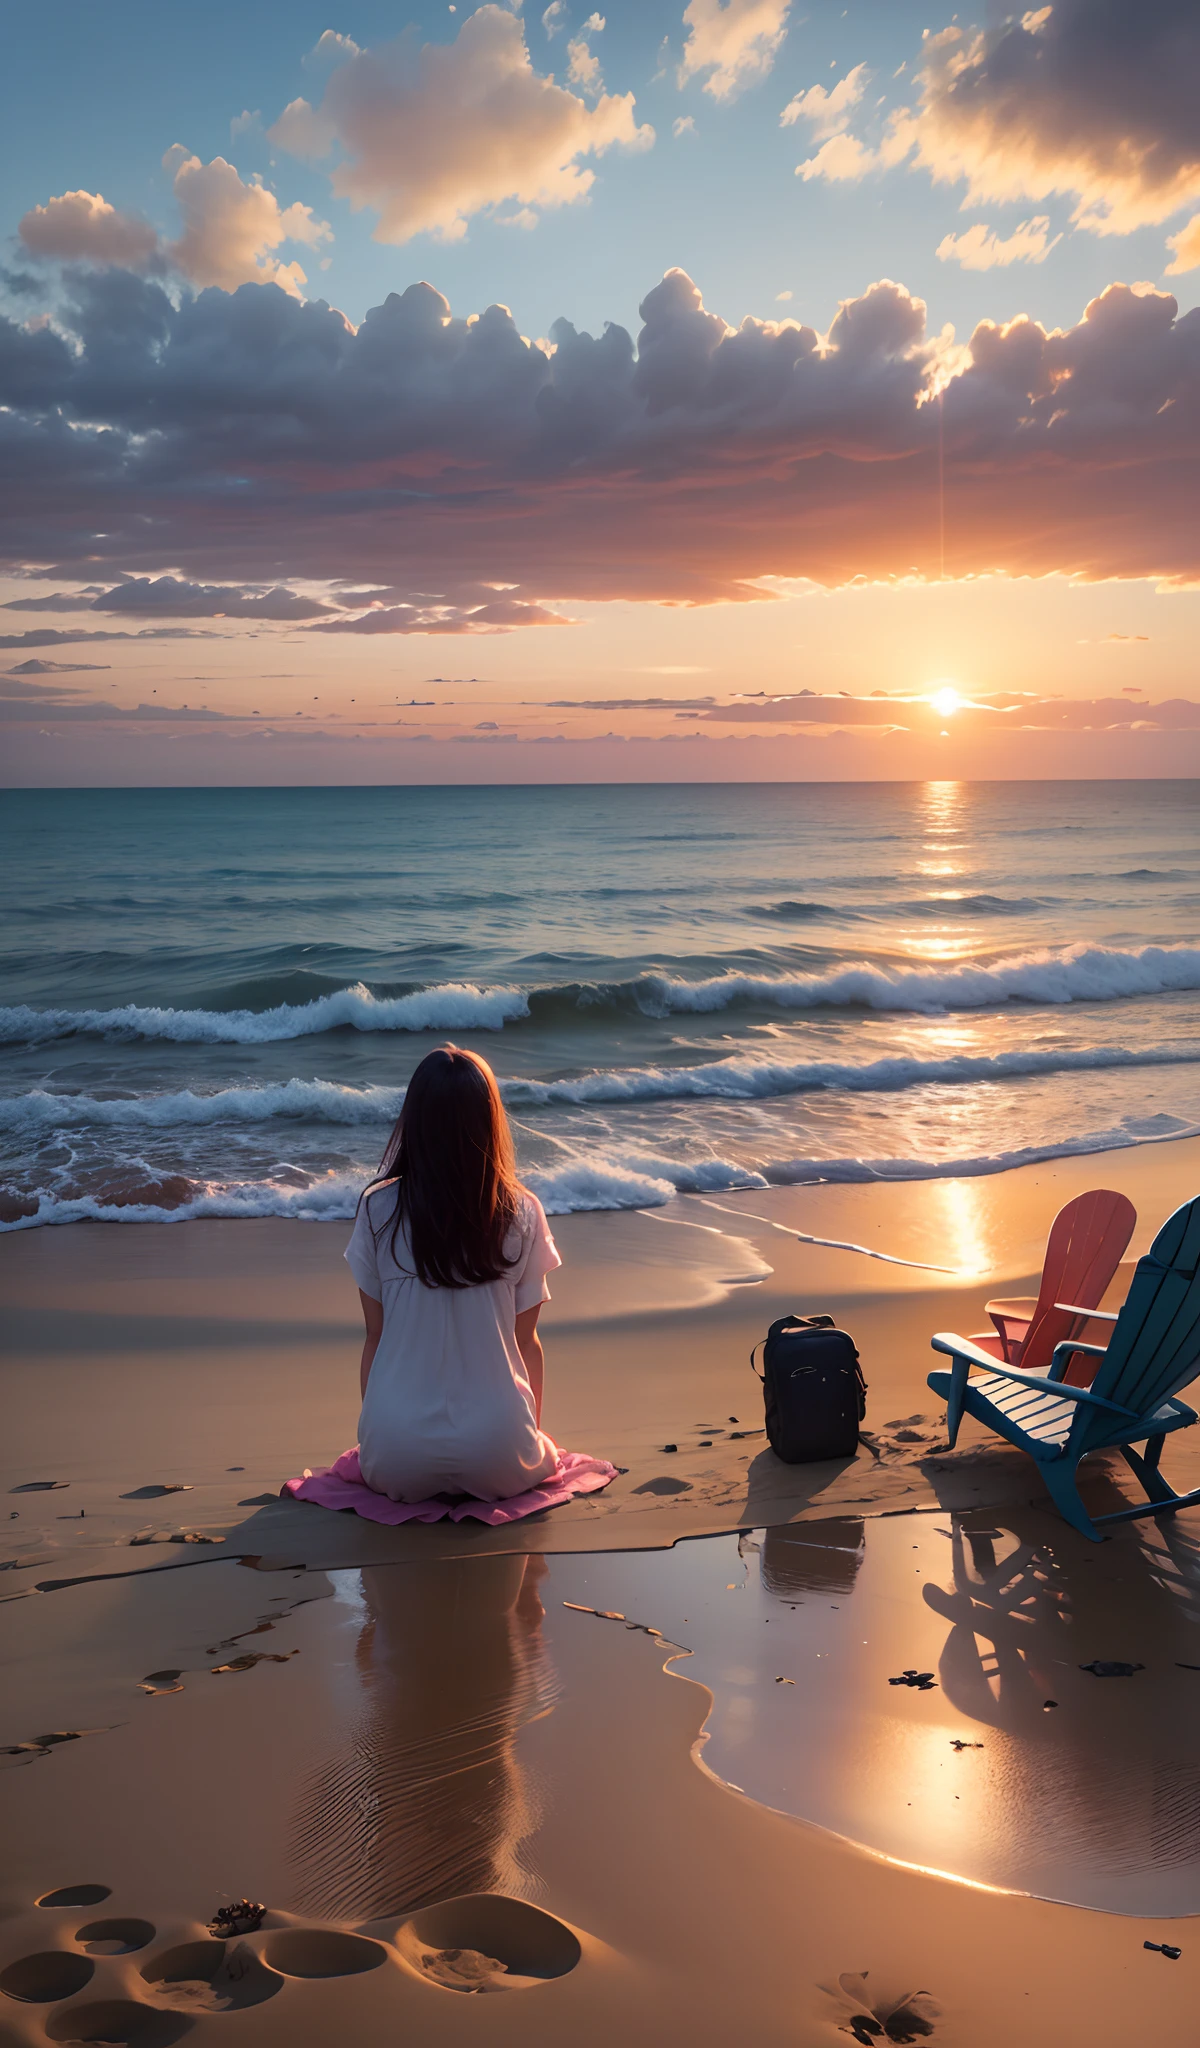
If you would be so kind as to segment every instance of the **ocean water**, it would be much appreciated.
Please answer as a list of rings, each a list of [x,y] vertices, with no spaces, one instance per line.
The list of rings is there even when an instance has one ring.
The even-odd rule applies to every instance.
[[[132,1222],[202,1215],[348,1216],[380,1156],[414,1064],[447,1037],[485,1053],[501,1078],[526,1176],[551,1212],[661,1205],[674,1194],[776,1184],[987,1173],[1029,1159],[1149,1142],[1200,1129],[1200,783],[1134,783],[12,792],[0,806],[5,905],[0,950],[0,1218],[7,1229],[95,1216]]]

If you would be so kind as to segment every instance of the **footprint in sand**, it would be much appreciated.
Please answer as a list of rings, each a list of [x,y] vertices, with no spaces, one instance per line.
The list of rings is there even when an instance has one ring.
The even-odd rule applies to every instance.
[[[182,1670],[171,1668],[149,1674],[139,1683],[139,1689],[151,1697],[167,1693],[178,1693],[185,1689],[182,1683]]]
[[[848,2034],[863,2048],[874,2048],[877,2043],[914,2043],[931,2037],[935,2030],[934,2023],[941,2015],[941,2008],[936,2000],[924,1989],[897,1994],[886,1992],[881,1996],[875,1988],[868,1988],[868,1971],[843,1973],[838,1979],[836,1991],[827,1988],[825,1994],[832,2008],[831,2016],[840,2022],[839,2031]]]
[[[666,1475],[658,1475],[631,1490],[636,1495],[651,1494],[661,1496],[677,1495],[693,1489],[691,1482]]]
[[[272,1932],[265,1945],[262,1958],[269,1967],[284,1976],[306,1979],[341,1977],[364,1973],[380,1967],[386,1961],[386,1951],[382,1944],[370,1938],[329,1929],[294,1928]]]
[[[155,1939],[157,1930],[151,1922],[137,1918],[111,1918],[91,1922],[77,1930],[75,1940],[90,1955],[123,1955],[142,1949]]]
[[[396,1931],[395,1944],[406,1961],[431,1982],[457,1994],[517,1990],[570,1973],[583,1952],[573,1930],[555,1917],[523,1901],[497,1894],[477,1893],[449,1900],[416,1913]]]
[[[193,1485],[180,1483],[167,1483],[163,1484],[148,1484],[119,1496],[124,1500],[138,1500],[159,1498],[181,1492],[194,1490]]]
[[[111,1895],[111,1888],[98,1884],[78,1884],[61,1887],[45,1894],[36,1901],[37,1907],[51,1910],[88,1907],[100,1904]]]
[[[14,1757],[47,1755],[59,1745],[81,1739],[87,1735],[108,1731],[104,1729],[64,1730],[52,1731],[0,1749],[0,1754]],[[97,1898],[109,1896],[106,1890],[99,1890]],[[91,1903],[94,1901],[81,1899],[74,1903]],[[39,1904],[48,1904],[49,1900],[41,1900]]]
[[[52,2004],[71,1997],[84,1988],[94,1974],[95,1964],[86,1958],[59,1949],[18,1958],[0,1972],[0,1991],[17,2001],[33,2004]]]
[[[508,1974],[506,1965],[499,1960],[470,1949],[449,1948],[421,1954],[421,1966],[424,1974],[443,1988],[466,1993],[475,1993],[495,1988],[491,1980]]]
[[[224,1940],[210,1939],[181,1944],[146,1962],[140,1975],[158,2004],[178,2011],[203,2013],[241,2010],[264,2002],[282,1989],[284,1979],[244,1943],[238,1942],[230,1949]]]
[[[191,2030],[192,2020],[185,2015],[160,2011],[148,2004],[126,1999],[110,1999],[81,2005],[70,2006],[47,2021],[46,2031],[52,2042],[64,2044],[108,2044],[108,2048],[170,2048]]]
[[[210,1668],[213,1675],[244,1672],[263,1662],[283,1664],[299,1653],[296,1649],[288,1653],[247,1653]]]

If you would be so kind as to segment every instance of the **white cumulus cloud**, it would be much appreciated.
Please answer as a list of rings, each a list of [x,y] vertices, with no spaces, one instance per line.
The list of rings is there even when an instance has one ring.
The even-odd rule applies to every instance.
[[[815,178],[836,182],[857,180],[876,165],[876,154],[855,137],[846,133],[838,133],[825,142],[814,157],[797,166],[797,174],[807,182]]]
[[[1200,266],[1200,214],[1196,214],[1176,235],[1167,238],[1167,246],[1173,253],[1173,259],[1166,269],[1166,275],[1182,274]]]
[[[1018,224],[1009,236],[1002,237],[981,222],[958,235],[946,234],[935,252],[940,260],[957,262],[965,269],[980,271],[1007,266],[1017,262],[1042,263],[1062,238],[1061,234],[1051,237],[1049,217],[1037,216]]]
[[[180,145],[174,145],[164,159],[164,166],[173,172],[174,191],[183,219],[182,234],[165,250],[173,264],[198,286],[217,286],[228,291],[245,282],[275,283],[297,297],[307,277],[297,261],[283,263],[273,252],[285,243],[298,243],[317,250],[331,235],[328,225],[315,218],[310,207],[297,203],[282,208],[276,198],[256,177],[244,183],[235,167],[219,156],[206,165]]]
[[[606,26],[604,17],[594,12],[583,25],[579,35],[568,42],[568,76],[572,83],[589,92],[599,92],[603,85],[600,62],[590,47],[587,36],[602,32]]]
[[[705,73],[704,90],[719,100],[725,100],[768,74],[785,35],[791,0],[689,0],[682,17],[687,31],[680,69],[680,83]]]
[[[84,261],[141,270],[154,268],[159,256],[158,233],[148,221],[115,208],[100,195],[77,189],[51,198],[45,205],[38,205],[25,214],[18,226],[19,239],[31,254],[61,261]]]
[[[853,111],[862,99],[865,87],[871,75],[865,63],[859,63],[829,90],[818,84],[794,96],[780,115],[781,126],[791,126],[801,119],[809,122],[817,139],[831,136],[845,128]]]
[[[378,212],[375,240],[398,245],[423,232],[448,240],[460,239],[471,216],[511,200],[526,206],[555,207],[587,199],[596,175],[579,161],[617,146],[640,150],[654,142],[654,130],[636,122],[634,96],[602,93],[593,106],[532,67],[520,18],[495,4],[485,4],[464,21],[455,42],[421,45],[412,30],[376,49],[363,50],[333,70],[319,106],[294,100],[269,132],[279,146],[299,156],[325,157],[336,147],[343,153],[331,172],[333,190],[356,207]]]
[[[353,38],[332,30],[325,30],[313,48],[302,60],[304,68],[311,71],[322,71],[359,54],[360,46]]]
[[[140,216],[120,212],[98,195],[80,191],[60,195],[26,213],[17,230],[24,245],[34,255],[154,274],[174,268],[195,285],[233,290],[245,282],[274,283],[297,297],[307,277],[297,261],[283,262],[274,252],[287,242],[318,249],[331,235],[330,228],[301,203],[284,207],[256,176],[244,182],[235,166],[218,156],[207,165],[178,143],[163,158],[183,220],[180,236],[170,241]]]

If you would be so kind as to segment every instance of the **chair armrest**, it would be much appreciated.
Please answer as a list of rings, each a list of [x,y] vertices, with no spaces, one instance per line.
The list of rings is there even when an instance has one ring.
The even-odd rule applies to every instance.
[[[1010,1377],[1024,1379],[1028,1376],[1006,1366],[992,1355],[984,1351],[972,1340],[953,1333],[941,1332],[931,1337],[931,1347],[958,1360],[962,1360],[988,1371],[1007,1372]]]
[[[958,1363],[975,1364],[989,1373],[1064,1399],[1097,1407],[1126,1418],[1136,1420],[1136,1411],[1107,1400],[1086,1389],[1000,1364],[966,1340],[954,1333],[936,1333],[931,1340],[932,1348],[949,1355]],[[1104,1357],[1104,1347],[1069,1342],[1056,1348],[1056,1352],[1084,1350]]]
[[[1102,1320],[1116,1324],[1118,1317],[1119,1311],[1108,1311],[1055,1301],[1053,1307],[1058,1310],[1078,1315],[1085,1318]]]

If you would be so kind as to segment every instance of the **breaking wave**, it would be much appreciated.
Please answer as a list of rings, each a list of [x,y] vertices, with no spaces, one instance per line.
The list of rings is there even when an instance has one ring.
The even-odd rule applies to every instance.
[[[927,1012],[945,1009],[993,1007],[1013,1000],[1044,1004],[1110,1000],[1200,988],[1200,948],[1149,946],[1131,951],[1080,945],[1060,951],[1041,951],[985,965],[895,970],[855,963],[826,973],[777,977],[731,974],[693,982],[648,975],[642,985],[664,1014],[715,1011],[742,1003],[796,1009],[824,1006],[859,1006],[879,1010]]]
[[[384,997],[360,982],[306,1002],[258,1010],[179,1009],[131,1004],[109,1009],[38,1009],[26,1004],[0,1009],[0,1043],[35,1043],[76,1035],[251,1045],[292,1040],[348,1028],[361,1032],[495,1030],[552,1010],[558,1017],[585,1011],[590,1023],[605,1006],[654,1017],[713,1013],[737,1006],[791,1011],[837,1006],[919,1013],[995,1007],[1012,1001],[1054,1005],[1106,1001],[1200,989],[1200,948],[1151,946],[1128,950],[1082,945],[1036,952],[986,964],[898,970],[861,961],[814,973],[768,975],[731,972],[694,980],[650,972],[627,981],[534,988],[447,983]]]
[[[264,1011],[157,1008],[131,1004],[107,1010],[35,1009],[27,1005],[0,1009],[0,1042],[31,1043],[77,1035],[161,1039],[182,1043],[267,1044],[318,1035],[344,1027],[364,1032],[498,1029],[529,1014],[527,993],[514,987],[481,987],[471,984],[443,984],[392,997],[377,997],[361,982],[302,1004],[282,1004]]]
[[[860,1064],[833,1062],[776,1062],[737,1057],[689,1066],[595,1070],[577,1077],[546,1081],[515,1079],[500,1084],[509,1108],[612,1106],[661,1101],[759,1101],[808,1092],[892,1093],[924,1086],[994,1083],[1055,1074],[1171,1067],[1200,1063],[1200,1045],[1135,1049],[1113,1046],[1008,1051],[993,1055],[958,1055],[935,1059],[895,1056]],[[258,1124],[281,1118],[342,1127],[378,1126],[395,1120],[404,1098],[403,1087],[353,1087],[326,1080],[292,1078],[285,1082],[220,1089],[207,1094],[185,1090],[154,1095],[99,1097],[38,1089],[0,1100],[0,1130],[112,1128],[160,1130],[221,1124]]]

